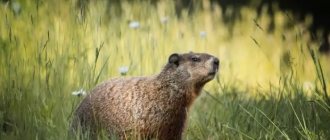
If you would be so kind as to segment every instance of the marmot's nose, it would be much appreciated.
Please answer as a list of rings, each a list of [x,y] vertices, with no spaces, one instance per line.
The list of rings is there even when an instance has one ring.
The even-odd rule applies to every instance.
[[[218,58],[214,58],[213,63],[214,65],[218,67],[219,65],[219,59]]]

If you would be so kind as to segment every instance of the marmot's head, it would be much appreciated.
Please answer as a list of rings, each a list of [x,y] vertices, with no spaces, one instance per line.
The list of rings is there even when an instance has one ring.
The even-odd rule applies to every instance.
[[[189,52],[191,53],[179,54],[175,53],[171,55],[170,55],[168,64],[171,68],[173,70],[180,73],[185,75],[185,81],[195,85],[196,86],[202,86],[209,81],[213,79],[218,71],[219,67],[219,59],[211,55],[204,53],[197,53]]]

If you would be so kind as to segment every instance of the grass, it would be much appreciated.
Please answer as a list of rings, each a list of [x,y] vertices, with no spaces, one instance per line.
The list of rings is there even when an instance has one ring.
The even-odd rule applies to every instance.
[[[199,10],[193,16],[188,16],[186,11],[180,19],[176,17],[172,2],[159,2],[156,7],[150,6],[149,2],[122,2],[123,11],[120,17],[112,16],[107,16],[105,2],[92,2],[84,20],[80,17],[74,1],[18,1],[21,5],[21,12],[16,14],[12,9],[12,3],[1,2],[0,7],[0,139],[69,139],[68,130],[72,113],[82,98],[71,95],[72,92],[81,89],[90,90],[98,83],[109,78],[120,76],[119,67],[130,67],[126,76],[150,75],[159,72],[166,62],[169,55],[174,52],[207,52],[219,57],[221,62],[221,68],[219,76],[205,87],[204,92],[194,105],[190,112],[185,139],[330,139],[330,111],[328,91],[330,67],[326,64],[330,56],[318,54],[316,50],[318,43],[311,40],[308,32],[305,31],[311,21],[307,18],[304,24],[293,23],[291,13],[275,12],[275,28],[273,33],[267,32],[267,28],[270,23],[269,17],[263,13],[259,19],[255,12],[246,8],[241,9],[242,19],[232,25],[233,29],[229,29],[220,18],[227,13],[221,13],[220,7],[215,7],[213,11],[208,8],[208,2],[204,0],[204,10]],[[140,27],[136,29],[129,28],[130,21],[139,21]],[[162,17],[169,20],[165,23],[161,22]],[[200,35],[203,31],[207,36]]]

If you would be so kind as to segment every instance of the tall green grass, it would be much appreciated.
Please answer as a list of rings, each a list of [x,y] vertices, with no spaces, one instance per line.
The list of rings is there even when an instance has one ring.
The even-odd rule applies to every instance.
[[[218,6],[211,10],[208,1],[204,1],[204,10],[199,10],[193,16],[188,16],[186,11],[180,19],[176,17],[174,10],[174,3],[170,1],[158,2],[157,7],[151,6],[149,1],[139,2],[122,2],[122,17],[108,16],[106,12],[105,1],[91,3],[84,19],[81,18],[74,1],[18,1],[21,6],[21,12],[15,14],[11,3],[1,2],[0,8],[0,139],[75,139],[68,135],[68,130],[72,113],[83,97],[72,96],[72,92],[80,89],[89,90],[101,81],[121,75],[118,69],[125,66],[130,67],[126,76],[150,75],[159,72],[166,62],[169,55],[174,52],[186,52],[190,51],[210,53],[219,57],[221,61],[220,72],[216,79],[209,83],[205,88],[204,92],[191,109],[185,135],[185,139],[329,139],[330,115],[329,108],[329,78],[330,68],[327,64],[328,55],[319,55],[315,50],[318,43],[311,41],[309,34],[305,31],[311,21],[307,18],[305,24],[297,24],[292,21],[290,13],[283,13],[279,11],[275,13],[275,28],[273,33],[266,32],[270,20],[265,13],[258,19],[257,14],[250,9],[243,8],[241,12],[243,16],[241,20],[232,25],[233,29],[229,29],[221,20],[223,14]],[[134,30],[128,26],[131,21],[138,21],[141,26]],[[161,18],[168,18],[167,23],[162,23]],[[200,35],[203,31],[207,36]]]

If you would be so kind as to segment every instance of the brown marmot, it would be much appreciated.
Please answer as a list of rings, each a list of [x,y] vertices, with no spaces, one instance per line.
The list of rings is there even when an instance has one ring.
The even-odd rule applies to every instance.
[[[211,55],[203,53],[191,53],[179,54],[175,53],[169,56],[168,62],[159,74],[153,76],[147,77],[117,78],[106,81],[94,88],[81,103],[75,112],[71,127],[75,132],[79,127],[95,134],[98,128],[102,128],[110,135],[114,133],[123,139],[128,137],[155,138],[165,140],[172,140],[181,139],[187,114],[188,109],[197,96],[199,95],[204,85],[215,77],[219,66],[219,59]]]

